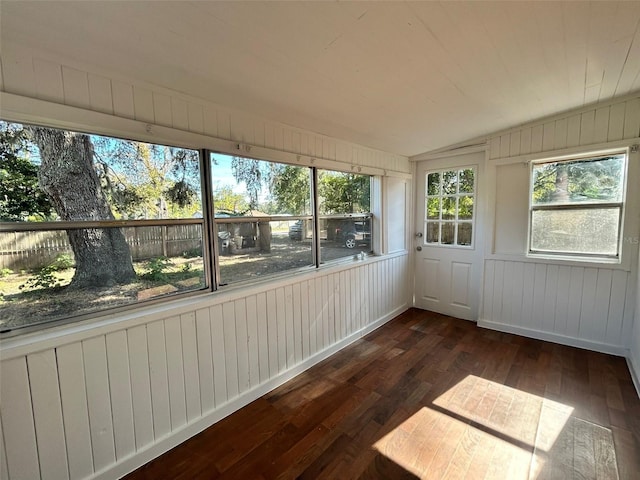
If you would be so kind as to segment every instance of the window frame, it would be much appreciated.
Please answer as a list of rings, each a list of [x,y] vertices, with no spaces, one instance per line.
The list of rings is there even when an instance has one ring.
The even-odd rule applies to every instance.
[[[477,182],[478,168],[476,165],[467,165],[458,167],[433,169],[426,171],[424,177],[424,186],[425,192],[423,201],[425,210],[423,221],[423,246],[432,247],[474,250],[476,242],[477,192],[478,186]],[[460,192],[459,185],[459,176],[456,181],[456,194],[444,195],[442,178],[441,176],[438,195],[428,195],[428,175],[437,173],[441,175],[445,172],[456,171],[457,175],[462,170],[472,170],[474,176],[472,193]],[[458,206],[460,197],[471,197],[473,200],[473,211],[471,220],[458,220],[458,209],[456,206],[456,211],[455,218],[451,220],[442,220],[442,198],[455,198]],[[472,228],[471,241],[469,245],[461,245],[457,244],[458,236],[458,227],[460,223],[465,224],[470,224]],[[454,224],[454,236],[456,243],[454,244],[441,243],[442,235],[442,224]],[[428,219],[428,202],[429,198],[440,198],[439,219]],[[439,238],[438,242],[427,242],[428,235],[427,230],[429,222],[438,224],[439,230]]]
[[[592,151],[578,154],[536,159],[529,162],[528,219],[527,246],[527,256],[534,258],[561,259],[571,261],[580,261],[587,262],[591,261],[620,264],[622,260],[624,237],[624,228],[626,211],[629,161],[630,148],[616,148],[616,149]],[[599,158],[623,154],[621,201],[617,202],[571,202],[563,204],[543,204],[535,205],[533,200],[534,188],[534,168],[540,165],[567,162],[591,161]],[[605,210],[618,208],[618,235],[615,254],[543,250],[533,248],[534,225],[533,221],[534,211],[568,211],[598,209]]]
[[[352,261],[352,255],[322,262],[320,255],[320,241],[317,234],[321,215],[318,211],[317,175],[318,169],[329,169],[337,172],[352,173],[346,163],[341,170],[331,161],[331,167],[313,165],[317,159],[311,158],[310,164],[300,163],[301,156],[296,157],[297,162],[286,157],[287,153],[260,148],[260,155],[250,155],[251,146],[228,142],[229,148],[207,148],[208,140],[194,135],[194,140],[187,142],[179,140],[166,128],[168,135],[159,135],[151,130],[159,127],[147,125],[144,130],[154,138],[148,138],[143,134],[136,135],[97,127],[92,129],[72,123],[3,115],[1,121],[44,127],[123,140],[198,151],[201,184],[202,218],[81,221],[73,222],[58,221],[42,222],[0,222],[0,232],[63,230],[78,228],[118,228],[136,226],[145,227],[196,224],[201,225],[203,248],[202,255],[205,286],[191,290],[178,292],[79,314],[66,316],[53,320],[29,324],[0,332],[0,339],[38,332],[57,327],[102,319],[116,314],[214,292],[220,291],[219,250],[216,219],[213,199],[212,168],[210,160],[210,154],[237,155],[266,162],[283,164],[308,168],[311,174],[311,214],[284,216],[280,215],[253,217],[224,217],[224,223],[311,220],[313,226],[312,263],[307,267],[299,267],[262,277],[230,284],[229,287],[238,287],[277,280],[283,276]],[[371,248],[368,253],[373,253],[374,223],[375,216],[370,208],[370,212],[359,214],[341,214],[337,217],[367,219],[371,222]],[[381,173],[362,172],[360,167],[358,173],[369,176],[372,196],[374,191],[373,184],[376,178],[381,177]]]

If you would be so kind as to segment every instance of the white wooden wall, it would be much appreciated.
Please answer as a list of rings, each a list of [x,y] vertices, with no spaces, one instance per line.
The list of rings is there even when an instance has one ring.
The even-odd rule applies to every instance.
[[[0,479],[53,479],[116,478],[160,454],[294,376],[405,310],[410,304],[408,255],[398,239],[393,241],[394,254],[331,267],[229,292],[209,294],[124,313],[121,318],[101,320],[86,328],[81,325],[55,330],[34,340],[15,338],[3,342],[0,352]],[[24,118],[55,116],[63,104],[74,126],[95,120],[97,111],[109,129],[141,128],[133,119],[153,126],[170,127],[162,131],[179,140],[182,131],[342,164],[347,171],[360,166],[403,175],[405,190],[411,169],[407,158],[327,137],[153,86],[139,83],[120,75],[27,49],[3,45],[0,61],[0,91],[21,96],[12,98]],[[383,191],[384,204],[409,209],[404,199],[396,201]],[[22,107],[21,99],[44,100],[47,104],[25,101]],[[406,232],[393,232],[404,240]],[[387,237],[383,220],[382,237]]]
[[[588,152],[590,145],[602,146],[612,142],[637,139],[640,135],[640,96],[633,96],[620,101],[594,106],[514,129],[492,136],[489,141],[489,184],[493,184],[492,207],[494,214],[494,236],[489,243],[492,247],[486,256],[483,289],[483,308],[480,325],[577,346],[628,356],[636,306],[637,248],[630,240],[623,245],[623,266],[617,266],[564,262],[526,257],[529,174],[526,161],[532,154],[548,152],[550,157],[573,148]],[[630,166],[626,238],[638,238],[637,226],[640,209],[638,193],[638,165]],[[637,163],[637,154],[630,161]]]
[[[391,171],[411,173],[410,164],[406,157],[376,150],[303,130],[259,117],[242,111],[215,104],[155,86],[123,79],[112,73],[101,72],[97,67],[73,64],[70,59],[61,59],[22,47],[3,45],[0,61],[0,90],[5,92],[80,108],[176,129],[275,150],[342,162],[355,166],[366,166]]]
[[[172,308],[169,303],[163,312],[114,324],[110,328],[64,336],[38,350],[32,345],[3,349],[1,367],[1,418],[2,426],[0,479],[53,479],[116,478],[271,389],[406,309],[408,305],[407,255],[371,259],[310,274],[234,295],[211,295],[192,301],[190,307]]]

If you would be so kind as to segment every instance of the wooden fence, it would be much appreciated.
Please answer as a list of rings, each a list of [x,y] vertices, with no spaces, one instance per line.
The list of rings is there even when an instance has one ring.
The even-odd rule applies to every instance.
[[[66,231],[33,231],[29,232],[0,232],[0,269],[9,269],[16,272],[23,270],[32,270],[41,268],[52,263],[60,254],[66,254],[73,257],[73,253],[67,237]],[[186,255],[193,256],[201,255],[202,250],[202,225],[196,224],[182,225],[126,227],[122,228],[134,261],[145,260],[160,256],[171,257]]]

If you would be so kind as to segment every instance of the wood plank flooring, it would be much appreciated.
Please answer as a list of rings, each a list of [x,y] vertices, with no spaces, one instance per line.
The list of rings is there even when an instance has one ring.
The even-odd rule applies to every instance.
[[[640,403],[624,359],[478,328],[474,323],[413,309],[328,359],[127,476],[127,480],[150,479],[418,479],[640,479]]]

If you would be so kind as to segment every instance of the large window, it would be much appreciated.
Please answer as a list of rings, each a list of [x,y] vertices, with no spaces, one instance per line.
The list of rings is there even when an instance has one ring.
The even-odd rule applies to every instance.
[[[532,164],[532,177],[530,219],[530,253],[591,257],[618,258],[620,250],[626,161],[625,153],[612,154],[566,160],[536,163]]]
[[[425,219],[424,218],[425,229],[424,236],[426,244],[467,247],[473,246],[473,228],[475,197],[475,171],[472,167],[455,170],[448,170],[428,172],[426,178]]]
[[[318,267],[322,263],[371,250],[370,177],[242,157],[47,128],[0,122],[0,332],[4,333],[53,322],[71,320],[136,304],[212,290],[293,270]]]

